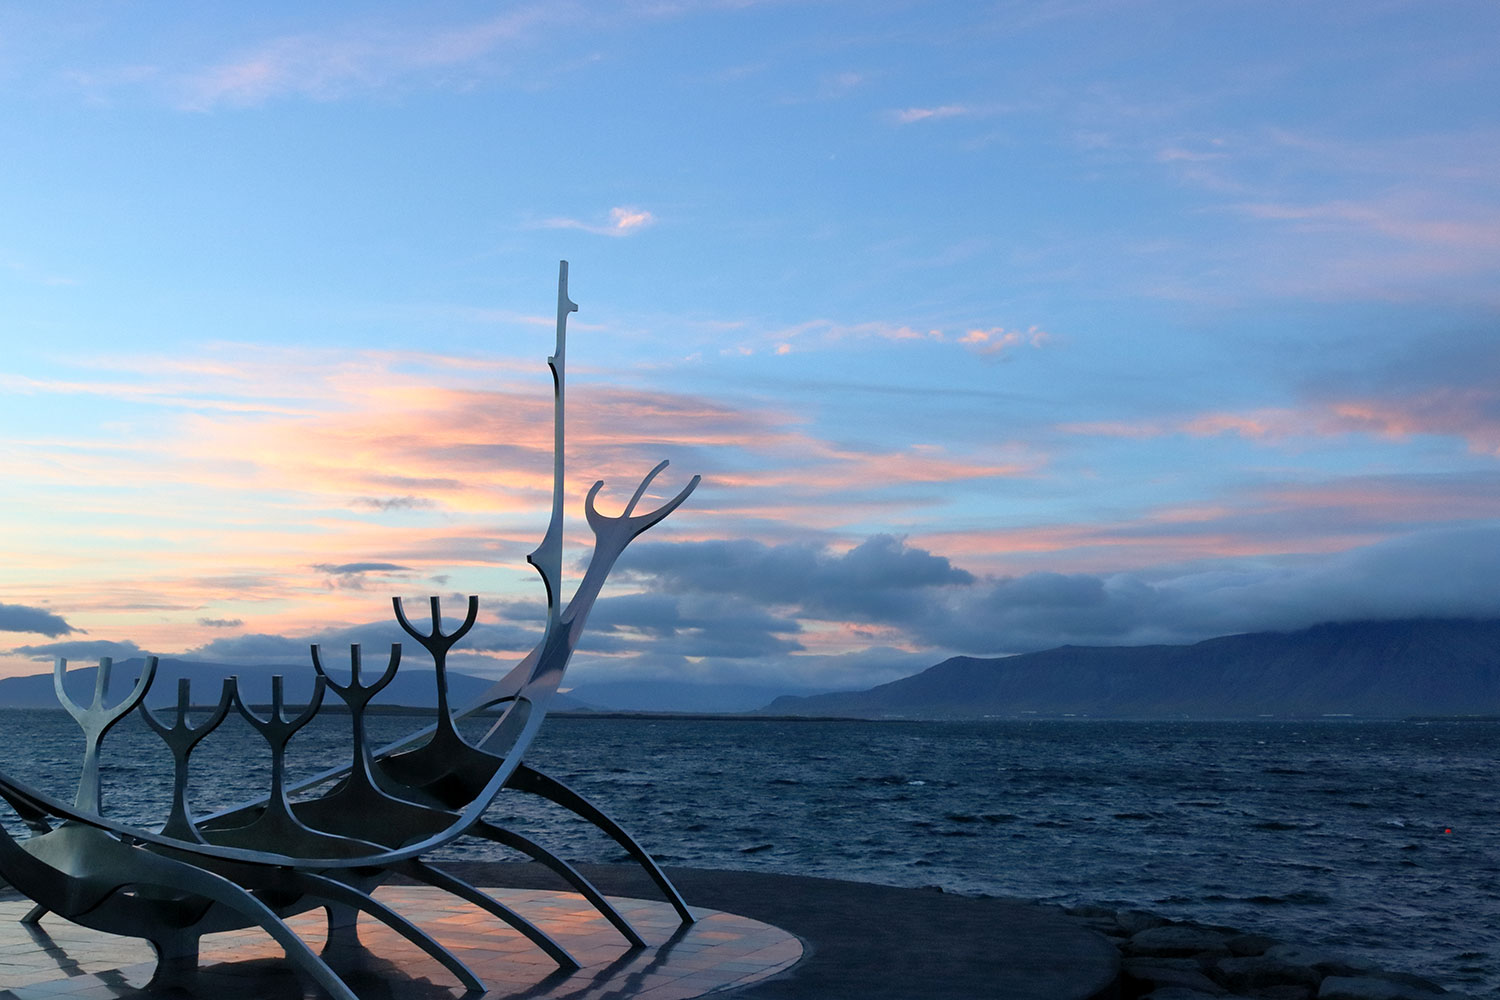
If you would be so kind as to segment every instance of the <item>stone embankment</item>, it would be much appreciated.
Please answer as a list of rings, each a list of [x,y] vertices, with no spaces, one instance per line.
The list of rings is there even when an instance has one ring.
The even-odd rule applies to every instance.
[[[1322,951],[1224,927],[1172,921],[1146,911],[1086,906],[1069,908],[1064,912],[1112,940],[1122,955],[1121,1000],[1393,1000],[1461,1000],[1460,996],[1418,976],[1381,970],[1367,962],[1345,958]]]

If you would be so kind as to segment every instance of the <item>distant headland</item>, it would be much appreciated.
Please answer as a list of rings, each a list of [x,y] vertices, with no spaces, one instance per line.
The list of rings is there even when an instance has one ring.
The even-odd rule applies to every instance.
[[[734,685],[675,684],[661,680],[585,686],[573,697],[558,695],[553,714],[595,718],[650,718],[694,721],[755,718],[767,721],[1047,719],[1313,719],[1334,718],[1493,721],[1500,718],[1500,619],[1408,619],[1320,624],[1300,631],[1234,634],[1185,645],[1066,647],[1004,657],[952,657],[916,674],[866,690],[777,697],[774,688],[747,702],[755,690]],[[234,666],[165,658],[160,665],[166,679],[189,675],[209,690],[222,677],[235,672],[255,700],[273,672],[287,674],[287,698],[294,703],[311,691],[311,672],[303,666]],[[0,679],[0,708],[57,708],[50,674]],[[431,671],[400,675],[377,712],[431,711]],[[488,680],[450,671],[449,685],[458,701],[489,684]],[[81,666],[69,672],[68,685],[91,690],[93,669]],[[124,678],[138,661],[121,661],[115,669]],[[619,695],[620,703],[593,694]]]
[[[1064,647],[1001,658],[953,657],[917,674],[864,691],[778,698],[765,707],[765,713],[880,718],[953,719],[1050,717],[1062,716],[1125,719],[1180,719],[1484,717],[1500,713],[1500,620],[1415,619],[1322,624],[1294,632],[1263,632],[1220,637],[1185,646]]]

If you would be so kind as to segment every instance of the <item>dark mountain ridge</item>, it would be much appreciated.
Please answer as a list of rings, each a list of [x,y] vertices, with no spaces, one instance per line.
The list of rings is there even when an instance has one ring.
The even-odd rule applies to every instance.
[[[1321,624],[1301,631],[1252,633],[1220,637],[1185,646],[1086,647],[1071,646],[1001,658],[953,657],[918,674],[864,691],[775,699],[764,713],[834,715],[868,718],[969,718],[1073,715],[1108,718],[1305,718],[1335,715],[1374,717],[1481,715],[1500,713],[1500,620],[1412,619]]]
[[[196,705],[216,705],[224,677],[237,675],[242,695],[251,704],[268,704],[271,697],[271,675],[284,675],[284,696],[288,705],[305,704],[311,696],[315,675],[311,665],[233,665],[162,657],[146,701],[152,708],[176,705],[178,679],[185,676],[191,680],[191,701]],[[371,704],[431,708],[437,704],[434,670],[414,664],[409,667],[403,664],[390,684],[378,694]],[[59,708],[51,672],[0,679],[0,708]],[[490,680],[450,670],[447,674],[450,702],[456,708],[463,708],[494,683]],[[65,688],[74,700],[85,705],[92,700],[97,665],[70,664],[65,677]],[[143,658],[137,657],[113,662],[108,704],[124,697],[143,668]],[[361,676],[368,682],[380,676],[387,664],[383,657],[366,661]],[[342,669],[330,662],[329,671],[336,680],[348,680],[347,658]],[[553,707],[560,711],[582,707],[560,694]],[[324,701],[331,707],[344,704],[331,690]]]

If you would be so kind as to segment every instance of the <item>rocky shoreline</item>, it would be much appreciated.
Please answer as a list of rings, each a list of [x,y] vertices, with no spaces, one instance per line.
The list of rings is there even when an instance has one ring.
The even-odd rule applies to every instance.
[[[1462,995],[1447,990],[1432,981],[1405,973],[1384,971],[1363,960],[1350,959],[1310,947],[1226,927],[1170,920],[1152,912],[1134,909],[1116,910],[1102,906],[1067,907],[1063,912],[1108,938],[1121,952],[1120,1000],[1396,1000],[1463,1000]]]

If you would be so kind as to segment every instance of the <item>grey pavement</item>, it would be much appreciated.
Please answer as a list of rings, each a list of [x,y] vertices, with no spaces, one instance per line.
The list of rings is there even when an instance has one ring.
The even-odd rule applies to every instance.
[[[1117,949],[1101,936],[1053,910],[1020,901],[959,896],[930,889],[912,889],[812,877],[736,871],[668,868],[667,872],[690,906],[702,906],[760,920],[800,936],[808,953],[801,963],[779,977],[734,991],[735,1000],[974,1000],[1106,1000],[1115,996],[1120,964]],[[477,884],[561,889],[556,876],[537,864],[449,863],[442,866]],[[636,867],[623,865],[581,865],[579,869],[606,894],[659,899],[654,884]]]

